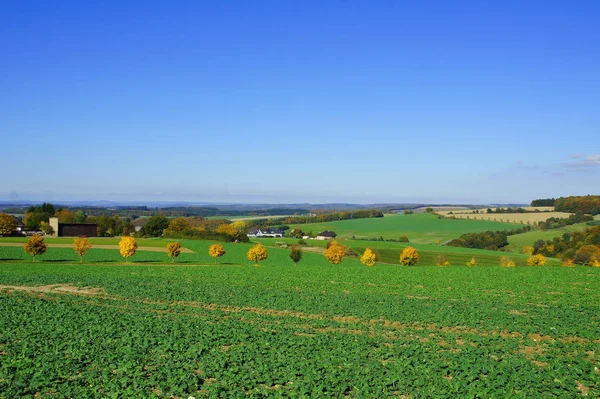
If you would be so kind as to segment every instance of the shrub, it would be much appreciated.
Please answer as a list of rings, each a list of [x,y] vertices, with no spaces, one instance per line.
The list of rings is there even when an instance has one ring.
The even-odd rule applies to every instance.
[[[345,254],[345,248],[341,245],[336,242],[338,241],[333,241],[329,243],[328,242],[326,252],[325,250],[324,255],[329,262],[333,264],[338,264],[342,261]]]
[[[545,256],[541,254],[537,254],[530,257],[529,257],[527,261],[528,265],[533,266],[544,266],[546,262],[546,258]]]
[[[376,261],[376,253],[369,248],[367,248],[364,252],[360,259],[361,263],[365,265],[370,267],[375,265]]]
[[[302,250],[294,245],[292,245],[290,250],[290,254],[289,255],[294,263],[296,267],[302,258]]]
[[[400,255],[400,259],[399,260],[401,265],[409,266],[412,265],[417,265],[419,260],[419,255],[416,249],[412,247],[406,247],[402,252]]]
[[[472,257],[470,261],[466,262],[466,266],[472,267],[477,266],[477,262],[476,258]]]
[[[443,256],[437,256],[436,259],[436,266],[450,266],[450,263],[447,257]]]

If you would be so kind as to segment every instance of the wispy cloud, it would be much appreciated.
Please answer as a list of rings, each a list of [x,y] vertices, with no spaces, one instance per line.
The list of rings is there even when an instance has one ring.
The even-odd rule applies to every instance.
[[[575,162],[565,162],[561,163],[561,166],[568,169],[572,171],[582,171],[587,168],[591,168],[600,166],[600,154],[594,154],[585,156],[581,154],[575,154],[570,157],[579,160]]]

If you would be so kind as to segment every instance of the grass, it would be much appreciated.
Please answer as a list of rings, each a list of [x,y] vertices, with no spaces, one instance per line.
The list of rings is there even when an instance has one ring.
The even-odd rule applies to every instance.
[[[520,227],[521,225],[510,223],[505,223],[483,220],[463,220],[439,219],[436,215],[425,213],[418,213],[410,215],[388,215],[382,218],[359,219],[320,223],[290,225],[290,229],[299,228],[306,232],[311,231],[315,234],[325,230],[332,230],[336,232],[339,238],[351,239],[353,236],[359,238],[371,238],[398,239],[402,236],[407,236],[412,243],[427,244],[433,243],[437,240],[442,242],[459,237],[462,233],[472,232],[504,230],[510,230]]]
[[[600,269],[589,268],[407,267],[380,264],[368,269],[355,260],[346,260],[336,267],[326,263],[321,255],[306,253],[298,268],[291,265],[286,251],[272,248],[261,268],[246,263],[183,267],[170,265],[149,267],[142,264],[115,267],[93,264],[0,262],[0,307],[1,397],[226,397],[490,397],[532,398],[537,397],[599,397],[600,377],[598,371],[598,309],[600,305]],[[238,259],[249,245],[233,244],[226,247],[232,259]],[[207,243],[195,243],[199,253],[207,247]],[[74,287],[94,287],[94,291],[68,289]],[[28,286],[27,292],[9,286]]]
[[[535,230],[521,234],[513,235],[508,237],[509,245],[509,249],[517,253],[524,246],[532,246],[535,241],[542,240],[551,240],[555,237],[560,237],[567,232],[570,233],[584,230],[590,227],[585,222],[576,224],[556,229],[545,230]]]

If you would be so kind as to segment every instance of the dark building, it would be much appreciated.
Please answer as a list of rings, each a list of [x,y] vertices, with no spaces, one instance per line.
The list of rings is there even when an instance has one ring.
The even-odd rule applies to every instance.
[[[58,218],[54,217],[49,219],[49,223],[54,231],[54,236],[63,237],[78,237],[82,236],[93,237],[97,237],[97,224],[87,224],[65,223],[59,223]]]
[[[82,236],[93,237],[97,237],[97,224],[73,224],[69,223],[67,224],[59,223],[58,234],[59,238],[64,236],[69,237],[77,237]]]

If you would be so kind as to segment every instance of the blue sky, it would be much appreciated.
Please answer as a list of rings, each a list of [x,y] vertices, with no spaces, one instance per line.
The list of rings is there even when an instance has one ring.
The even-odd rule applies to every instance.
[[[59,200],[277,202],[529,202],[532,198],[600,193],[600,1],[511,1],[497,2],[467,1],[254,1],[125,2],[23,1],[2,4],[0,11],[0,142],[3,152],[0,174],[0,200]]]

